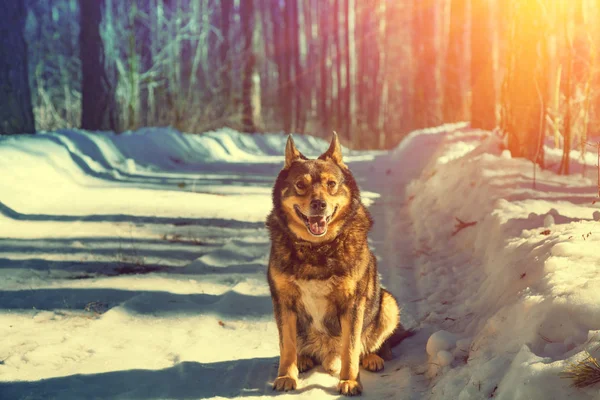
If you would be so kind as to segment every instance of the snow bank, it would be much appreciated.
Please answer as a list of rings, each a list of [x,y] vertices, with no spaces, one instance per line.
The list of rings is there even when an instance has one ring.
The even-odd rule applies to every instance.
[[[589,334],[600,328],[600,227],[594,217],[598,210],[595,170],[588,168],[587,175],[560,176],[548,171],[538,171],[534,188],[532,164],[523,159],[512,159],[498,138],[489,133],[469,130],[458,130],[446,137],[420,178],[412,183],[407,190],[409,210],[415,229],[415,247],[419,257],[415,275],[422,298],[419,304],[422,314],[422,326],[444,328],[430,336],[427,349],[430,359],[429,375],[435,380],[432,399],[463,399],[495,397],[505,399],[561,399],[576,395],[585,398],[596,396],[594,389],[576,390],[557,374],[571,362],[582,360],[584,351],[599,343],[600,337]]]

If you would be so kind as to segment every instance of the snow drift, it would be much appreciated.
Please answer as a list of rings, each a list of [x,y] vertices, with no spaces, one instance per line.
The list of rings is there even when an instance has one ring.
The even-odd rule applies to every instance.
[[[582,398],[597,396],[597,390],[574,390],[559,374],[568,364],[585,358],[583,351],[594,348],[600,340],[600,296],[598,290],[600,283],[600,228],[593,215],[598,211],[595,167],[588,165],[586,178],[580,175],[560,176],[550,171],[538,171],[534,183],[532,163],[522,159],[512,159],[498,138],[485,132],[459,131],[447,136],[419,178],[409,186],[410,212],[415,226],[415,246],[420,252],[417,271],[419,291],[425,297],[423,325],[442,327],[451,332],[439,331],[429,339],[428,348],[431,364],[429,372],[436,383],[431,398],[456,399],[491,397],[506,399],[568,398],[575,395]],[[457,231],[458,219],[477,223]],[[558,154],[550,150],[546,161],[550,164],[557,160]],[[590,153],[587,158],[590,164],[594,158]]]

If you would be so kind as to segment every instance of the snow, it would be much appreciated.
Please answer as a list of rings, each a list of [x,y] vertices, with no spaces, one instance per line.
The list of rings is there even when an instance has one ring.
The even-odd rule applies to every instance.
[[[69,130],[0,138],[0,310],[0,399],[48,398],[198,398],[271,397],[279,353],[277,333],[265,274],[270,244],[263,222],[271,207],[271,186],[282,165],[285,134],[244,134],[228,129],[193,136],[168,128],[147,128],[122,134]],[[442,399],[598,399],[598,387],[576,389],[558,375],[571,363],[579,361],[600,343],[600,238],[596,154],[572,151],[573,174],[568,177],[537,169],[534,184],[532,163],[513,157],[494,134],[457,124],[416,131],[390,152],[344,151],[345,160],[355,174],[376,224],[369,241],[377,257],[382,281],[402,305],[402,323],[417,333],[399,345],[382,373],[361,372],[365,398]],[[337,398],[336,381],[319,367],[301,377],[299,391],[276,396],[284,398]],[[327,149],[328,142],[311,136],[293,135],[297,146],[305,155],[315,157]],[[548,147],[545,162],[556,167],[562,154]]]
[[[442,367],[450,365],[454,359],[454,356],[449,352],[444,350],[437,352],[437,359],[439,363]]]
[[[556,223],[552,214],[547,214],[544,218],[544,227],[549,228]]]
[[[584,352],[598,344],[598,338],[587,339],[587,333],[600,327],[598,280],[600,228],[591,217],[598,210],[595,168],[589,168],[587,175],[560,176],[548,171],[538,171],[534,188],[532,166],[527,161],[506,157],[497,137],[480,132],[479,146],[458,156],[454,142],[474,133],[457,131],[448,135],[422,173],[420,178],[409,185],[410,210],[414,223],[415,245],[423,249],[416,263],[421,301],[417,304],[422,325],[440,327],[460,337],[473,338],[464,362],[450,370],[442,369],[433,370],[434,387],[430,397],[435,399],[496,397],[510,399],[597,398],[597,389],[576,390],[557,376],[568,364],[582,359]],[[477,223],[452,236],[454,218]],[[557,153],[549,152],[546,162],[552,162]],[[429,341],[438,344],[437,332]]]
[[[457,339],[455,335],[449,332],[442,330],[440,330],[431,335],[428,340],[426,347],[426,351],[430,356],[434,356],[439,354],[439,352],[451,349],[455,346]]]

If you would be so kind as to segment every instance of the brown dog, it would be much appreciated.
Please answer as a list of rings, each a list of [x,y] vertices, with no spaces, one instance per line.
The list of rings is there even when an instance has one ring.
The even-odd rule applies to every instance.
[[[390,293],[380,287],[375,257],[368,247],[367,234],[373,223],[366,207],[361,203],[359,189],[347,166],[343,162],[339,141],[335,133],[329,149],[316,160],[309,160],[297,150],[290,135],[285,152],[285,164],[278,176],[273,191],[273,209],[267,219],[272,245],[268,269],[268,279],[279,333],[280,357],[278,376],[274,383],[274,390],[292,390],[297,388],[298,373],[306,371],[319,362],[332,374],[339,373],[338,391],[345,395],[358,395],[362,390],[359,375],[359,365],[370,371],[382,370],[385,362],[377,353],[399,325],[399,309],[396,301]]]

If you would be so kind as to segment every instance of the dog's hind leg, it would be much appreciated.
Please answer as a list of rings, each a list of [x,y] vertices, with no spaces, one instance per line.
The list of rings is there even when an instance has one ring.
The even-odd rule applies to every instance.
[[[389,361],[393,359],[392,347],[390,344],[389,338],[384,341],[384,342],[376,354],[384,360]]]
[[[391,359],[391,349],[386,341],[392,334],[399,324],[399,317],[400,311],[397,303],[393,296],[386,290],[382,288],[381,293],[380,310],[377,318],[366,331],[363,337],[363,354],[361,365],[366,369],[370,371],[379,371],[383,369],[384,365],[384,359]]]
[[[383,370],[384,366],[384,360],[378,355],[374,353],[370,353],[362,357],[361,363],[362,367],[368,371],[375,372]]]

